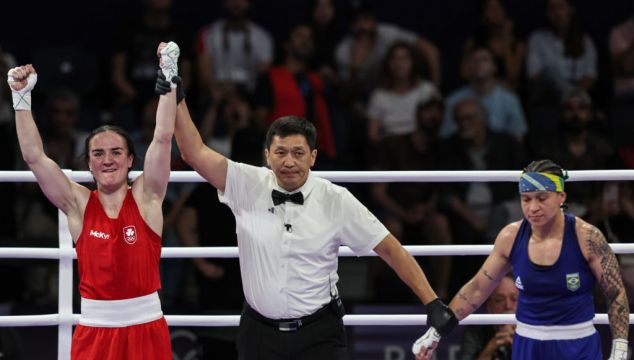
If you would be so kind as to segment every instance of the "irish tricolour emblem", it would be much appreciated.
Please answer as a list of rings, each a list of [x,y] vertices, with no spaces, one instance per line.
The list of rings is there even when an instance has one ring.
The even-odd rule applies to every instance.
[[[127,226],[123,228],[123,233],[125,242],[131,245],[135,243],[137,239],[135,226]]]
[[[573,273],[569,274],[566,274],[566,278],[567,288],[571,291],[575,291],[579,289],[580,287],[580,280],[579,273]]]

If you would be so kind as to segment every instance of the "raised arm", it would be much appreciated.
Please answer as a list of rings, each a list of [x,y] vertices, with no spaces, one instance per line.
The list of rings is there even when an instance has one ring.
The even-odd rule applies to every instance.
[[[228,164],[227,160],[224,156],[205,145],[197,129],[192,120],[185,101],[178,103],[175,132],[176,140],[180,150],[182,158],[197,172],[217,189],[221,191],[225,189]]]
[[[594,226],[584,222],[579,226],[578,231],[579,238],[583,250],[588,259],[589,265],[594,275],[597,280],[606,300],[609,322],[613,340],[612,355],[609,359],[616,358],[614,352],[619,350],[621,344],[625,344],[625,350],[627,354],[627,344],[629,325],[629,304],[624,286],[622,280],[619,265],[617,259],[602,233]]]
[[[58,165],[44,153],[43,143],[31,112],[31,92],[37,81],[37,73],[31,64],[19,67],[10,70],[8,74],[8,82],[12,92],[14,108],[16,112],[16,127],[18,139],[23,159],[35,175],[39,185],[45,195],[53,204],[67,215],[75,210],[79,210],[77,198],[83,194],[87,200],[89,192],[86,188],[73,182],[63,173]]]
[[[160,43],[157,53],[160,58],[161,70],[170,84],[171,91],[160,96],[156,116],[156,122],[153,138],[146,152],[142,176],[135,181],[135,187],[138,183],[142,186],[143,204],[155,204],[160,210],[166,191],[170,174],[172,137],[173,137],[176,112],[176,90],[176,84],[179,80],[177,64],[180,51],[176,43]]]
[[[205,145],[198,130],[192,120],[185,101],[185,95],[182,84],[178,84],[176,97],[177,103],[175,131],[176,140],[183,159],[202,176],[218,190],[224,191],[225,187],[228,163],[225,157]],[[170,83],[166,81],[165,77],[160,72],[157,78],[155,90],[157,94],[167,94],[170,90]]]

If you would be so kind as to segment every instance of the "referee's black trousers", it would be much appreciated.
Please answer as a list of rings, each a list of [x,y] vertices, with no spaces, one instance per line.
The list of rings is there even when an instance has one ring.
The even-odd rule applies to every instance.
[[[293,331],[282,331],[278,328],[268,323],[263,322],[243,311],[240,321],[237,343],[238,352],[240,360],[348,360],[345,329],[342,319],[330,311],[319,319]]]

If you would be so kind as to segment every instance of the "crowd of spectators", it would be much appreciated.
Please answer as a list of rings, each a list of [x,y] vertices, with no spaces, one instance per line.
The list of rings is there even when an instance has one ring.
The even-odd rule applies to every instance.
[[[152,134],[157,99],[153,92],[157,66],[154,51],[159,41],[176,41],[182,50],[180,70],[193,116],[206,143],[235,160],[262,165],[263,130],[277,117],[290,114],[302,116],[315,124],[318,133],[316,170],[518,170],[534,159],[549,158],[569,170],[634,169],[634,5],[620,23],[611,24],[608,39],[592,39],[573,0],[543,0],[544,27],[519,30],[505,0],[479,0],[471,31],[461,42],[450,44],[460,58],[446,59],[439,43],[400,24],[383,21],[375,3],[358,0],[344,6],[334,0],[305,0],[305,17],[293,19],[279,13],[279,20],[286,27],[283,36],[273,36],[266,24],[253,21],[252,0],[222,0],[223,12],[212,22],[194,31],[174,20],[172,0],[143,0],[143,12],[113,33],[112,52],[107,60],[96,61],[84,48],[44,49],[19,63],[33,62],[41,70],[42,87],[33,95],[45,100],[34,111],[48,155],[64,169],[85,170],[81,152],[87,129],[109,122],[130,130],[141,157]],[[444,244],[489,244],[502,225],[521,216],[514,183],[404,183],[346,184],[405,245]],[[163,302],[166,312],[234,313],[242,307],[237,260],[192,259],[163,261]],[[165,246],[236,246],[233,217],[208,184],[171,184],[165,205]],[[57,212],[32,183],[0,183],[1,246],[57,247]],[[575,202],[568,204],[568,210],[600,227],[611,242],[631,242],[634,235],[634,192],[628,183],[570,183],[565,188]],[[0,262],[0,272],[7,281],[0,303],[56,309],[57,298],[57,264],[45,261],[20,262]],[[403,303],[416,301],[405,289],[386,292],[380,289],[395,284],[392,272],[371,258],[358,260],[349,273],[360,285],[343,297],[353,302]],[[439,295],[446,298],[475,273],[481,258],[462,259],[458,268],[450,257],[418,258]],[[26,169],[16,150],[10,94],[5,82],[0,83],[0,169],[19,170]],[[629,292],[634,292],[634,261],[624,256],[624,279]],[[0,70],[5,72],[17,64],[14,56],[0,48]],[[205,335],[214,349],[232,338],[213,333]],[[174,146],[172,170],[188,170]],[[599,67],[599,54],[608,54],[611,66]],[[460,83],[447,83],[442,76],[450,71]],[[613,84],[609,94],[596,86],[598,82]],[[342,282],[350,267],[342,258]]]

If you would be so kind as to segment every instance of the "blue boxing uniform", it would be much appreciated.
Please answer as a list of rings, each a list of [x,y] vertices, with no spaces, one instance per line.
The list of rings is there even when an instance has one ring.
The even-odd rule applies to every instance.
[[[519,291],[518,305],[516,311],[517,326],[512,349],[513,359],[556,359],[560,360],[571,359],[602,359],[600,338],[592,322],[594,315],[594,304],[592,294],[595,278],[580,248],[575,228],[576,219],[574,215],[565,214],[565,224],[561,250],[558,260],[551,266],[543,266],[535,264],[530,260],[528,253],[528,245],[531,234],[531,226],[527,219],[523,221],[514,241],[509,258],[513,267],[515,284]]]

